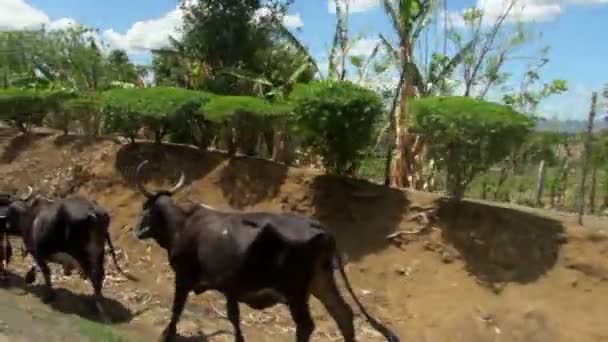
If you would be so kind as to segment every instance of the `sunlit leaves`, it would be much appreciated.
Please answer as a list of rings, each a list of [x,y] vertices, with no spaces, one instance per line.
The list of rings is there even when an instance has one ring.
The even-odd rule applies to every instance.
[[[295,123],[301,134],[307,138],[307,142],[322,156],[325,167],[332,173],[343,174],[349,167],[353,167],[361,157],[360,152],[371,143],[373,136],[373,125],[382,113],[382,103],[380,98],[372,91],[349,82],[329,81],[322,81],[296,86],[290,98],[293,105]]]
[[[472,179],[481,172],[485,171],[494,164],[502,160],[516,147],[522,144],[534,123],[530,118],[513,110],[508,106],[467,97],[432,97],[421,99],[412,100],[411,105],[415,120],[415,129],[429,144],[430,157],[437,161],[439,167],[448,173],[448,191],[457,198],[461,197]]]

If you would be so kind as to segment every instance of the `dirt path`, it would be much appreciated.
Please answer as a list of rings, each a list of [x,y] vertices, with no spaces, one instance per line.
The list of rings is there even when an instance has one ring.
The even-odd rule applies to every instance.
[[[416,235],[419,224],[409,210],[416,206],[424,208],[435,203],[437,195],[391,190],[386,188],[319,174],[311,170],[288,168],[270,162],[248,158],[226,159],[224,155],[175,145],[137,144],[121,145],[109,140],[83,144],[78,137],[42,136],[30,140],[0,136],[0,189],[20,190],[31,184],[40,194],[61,194],[70,189],[93,199],[111,211],[111,233],[122,267],[141,278],[141,282],[131,282],[118,275],[108,256],[104,283],[105,307],[113,321],[110,326],[100,325],[88,299],[92,286],[75,275],[65,278],[53,267],[57,301],[48,305],[40,302],[41,276],[33,286],[24,286],[17,276],[9,288],[0,286],[0,340],[23,341],[156,341],[169,320],[173,291],[173,275],[168,266],[167,253],[153,244],[136,240],[131,229],[141,210],[142,197],[131,182],[138,161],[148,158],[159,166],[149,181],[158,187],[175,179],[182,168],[190,182],[178,199],[191,199],[224,209],[288,211],[318,218],[334,233],[348,261],[346,271],[358,297],[370,313],[396,330],[404,341],[497,342],[608,342],[608,327],[603,321],[608,315],[606,300],[608,296],[608,235],[597,231],[608,226],[606,218],[585,217],[585,228],[576,225],[574,215],[497,203],[480,204],[469,201],[458,206],[443,205],[429,230]],[[233,342],[232,328],[225,318],[223,296],[210,292],[199,296],[191,296],[178,328],[182,342],[206,341]],[[288,312],[283,305],[257,312],[241,305],[241,320],[246,340],[254,342],[293,341],[295,328]],[[311,341],[341,341],[336,325],[314,298],[311,307],[316,329]],[[382,341],[355,309],[358,341]],[[32,259],[22,260],[18,252],[8,268],[20,277],[24,275]],[[397,230],[407,232],[396,241],[390,241],[385,237]],[[351,296],[345,296],[347,301],[354,307]]]
[[[36,298],[18,289],[0,289],[0,342],[6,341],[17,342],[30,342],[45,341],[54,342],[73,341],[108,342],[131,341],[112,329],[97,323],[88,321],[74,315],[61,314],[44,305]]]
[[[577,220],[578,214],[571,212],[561,211],[549,209],[537,208],[521,205],[509,203],[474,199],[465,199],[468,201],[496,207],[508,208],[530,213],[553,219],[559,220],[570,225],[578,225]],[[608,216],[591,215],[585,214],[583,217],[583,226],[587,228],[608,231]]]

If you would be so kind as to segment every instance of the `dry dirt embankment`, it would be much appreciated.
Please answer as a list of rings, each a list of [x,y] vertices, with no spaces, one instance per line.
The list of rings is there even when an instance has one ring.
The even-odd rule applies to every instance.
[[[152,187],[175,182],[182,168],[186,174],[188,185],[176,198],[201,201],[219,208],[278,211],[283,210],[315,216],[336,234],[340,247],[349,259],[347,272],[360,298],[373,314],[396,329],[405,341],[608,341],[608,327],[604,321],[608,314],[608,237],[597,230],[574,226],[571,222],[507,208],[469,202],[455,206],[441,202],[435,195],[386,189],[369,183],[322,175],[312,170],[288,168],[268,161],[248,158],[226,159],[222,153],[204,153],[188,147],[173,145],[158,147],[148,143],[125,145],[108,140],[85,142],[79,138],[45,134],[25,139],[11,132],[0,132],[0,189],[22,188],[30,184],[43,194],[61,194],[73,190],[91,197],[109,209],[112,215],[111,234],[120,251],[120,263],[143,279],[139,284],[123,280],[108,261],[105,292],[115,328],[137,338],[156,338],[168,320],[172,293],[172,277],[164,253],[156,245],[137,242],[130,229],[141,207],[142,197],[133,187],[135,167],[144,158],[152,162],[147,176]],[[179,329],[185,340],[198,340],[219,330],[232,330],[224,318],[223,299],[213,292],[196,297],[192,296]],[[246,339],[252,341],[293,341],[293,326],[285,308],[278,307],[261,312],[242,307]],[[62,277],[55,271],[57,287],[66,289],[50,308],[59,314],[74,314],[90,319],[95,318],[84,299],[91,291],[90,285],[76,276]],[[335,325],[313,299],[313,317],[318,326],[313,340],[328,341],[338,336]],[[434,210],[430,227],[417,234],[403,234],[390,241],[385,236],[400,230],[414,231],[420,228],[420,222],[414,219],[421,208]],[[13,288],[22,288],[31,293],[15,300],[36,299],[36,289],[25,288],[17,278],[8,290],[0,289],[1,296],[15,296]],[[379,337],[358,317],[357,322],[360,341],[376,341]],[[29,261],[17,257],[10,269],[21,277]],[[208,340],[231,341],[233,337],[221,331]]]

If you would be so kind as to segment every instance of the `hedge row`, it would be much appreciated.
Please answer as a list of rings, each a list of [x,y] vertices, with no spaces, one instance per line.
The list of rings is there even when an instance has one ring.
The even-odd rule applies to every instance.
[[[190,142],[202,147],[207,147],[212,138],[218,138],[231,153],[238,149],[248,154],[255,154],[262,136],[274,156],[273,146],[286,145],[284,140],[297,136],[298,140],[322,157],[327,170],[339,174],[354,172],[365,148],[371,145],[375,133],[373,128],[383,113],[382,101],[375,92],[352,83],[328,80],[296,85],[286,103],[273,103],[259,98],[247,96],[225,96],[173,87],[133,88],[117,88],[94,94],[75,94],[62,91],[0,90],[0,111],[7,120],[21,127],[23,123],[40,125],[40,117],[49,112],[54,126],[67,132],[71,124],[78,122],[91,133],[120,134],[134,140],[141,128],[152,130],[158,143],[167,135],[177,142]],[[459,198],[474,176],[500,161],[523,142],[533,126],[531,119],[508,106],[465,97],[435,97],[410,101],[416,132],[420,134],[430,147],[430,156],[437,161],[438,167],[447,173],[449,191]]]

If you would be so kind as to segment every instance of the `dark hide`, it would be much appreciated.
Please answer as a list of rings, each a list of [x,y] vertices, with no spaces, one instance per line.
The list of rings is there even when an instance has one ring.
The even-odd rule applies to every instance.
[[[10,262],[13,252],[12,247],[7,234],[1,232],[0,237],[0,277],[4,278],[6,275],[6,268]]]
[[[8,207],[12,201],[11,196],[6,194],[0,194],[0,277],[4,277],[6,272],[5,268],[10,262],[12,255],[12,247],[8,238],[7,215],[8,217]]]
[[[0,232],[6,233],[10,235],[19,235],[19,231],[15,227],[11,227],[8,221],[8,215],[9,207],[15,200],[12,195],[2,193],[0,196]]]
[[[264,309],[280,303],[288,305],[296,326],[297,342],[309,341],[314,325],[308,307],[309,294],[319,298],[334,318],[347,342],[355,341],[352,311],[340,295],[333,274],[333,262],[337,254],[334,238],[316,220],[291,214],[224,212],[195,204],[184,210],[174,205],[169,193],[163,192],[149,198],[144,205],[142,218],[135,232],[139,239],[153,238],[159,245],[167,250],[171,266],[175,272],[175,291],[171,321],[163,333],[163,340],[175,340],[176,326],[190,291],[199,294],[207,290],[218,290],[226,296],[228,317],[235,328],[235,341],[244,341],[240,327],[238,302],[243,302],[255,309]],[[390,341],[399,341],[398,337],[367,314],[364,308],[360,306],[370,323]]]
[[[54,202],[36,199],[28,206],[21,202],[12,204],[9,213],[10,223],[19,225],[27,252],[31,254],[44,277],[47,291],[43,299],[48,302],[54,298],[49,269],[46,262],[52,261],[64,264],[64,273],[70,272],[74,265],[70,265],[70,259],[75,260],[86,278],[90,279],[94,289],[94,301],[103,319],[107,320],[101,306],[102,294],[102,284],[105,276],[104,267],[104,244],[108,242],[115,265],[120,272],[124,273],[117,263],[114,249],[111,243],[109,232],[110,217],[106,210],[95,203],[79,196],[71,196]],[[25,280],[28,284],[35,281],[37,267],[33,266],[26,275]]]

